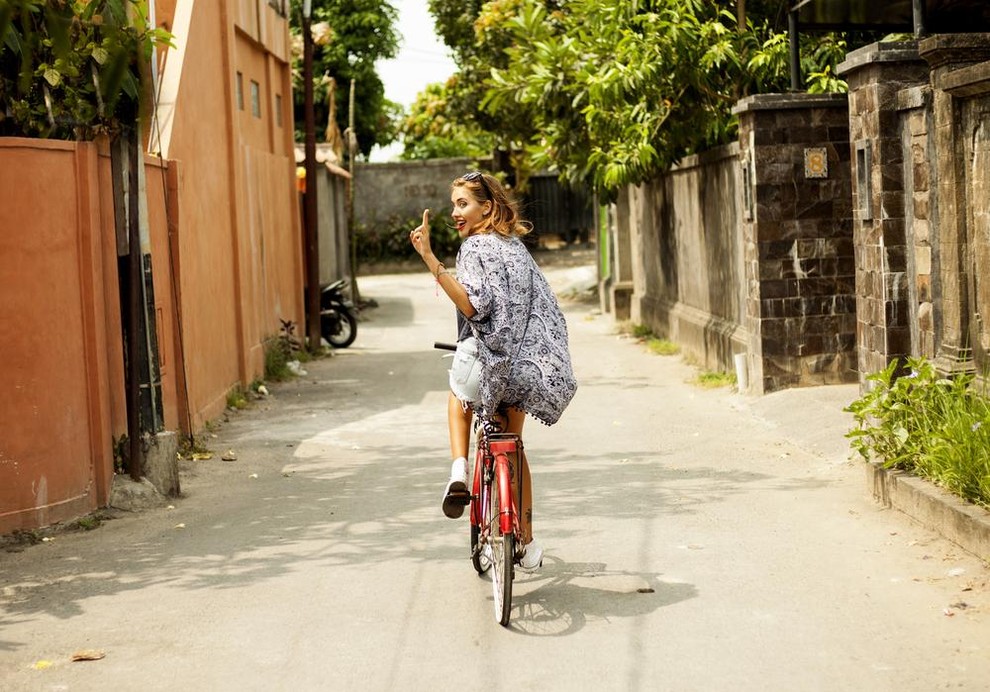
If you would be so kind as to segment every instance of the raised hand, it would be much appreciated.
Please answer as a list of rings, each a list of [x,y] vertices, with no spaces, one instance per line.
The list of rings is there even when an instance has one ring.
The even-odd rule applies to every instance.
[[[423,211],[423,217],[422,224],[414,229],[410,233],[410,240],[415,250],[421,257],[425,257],[431,253],[429,218],[429,209]]]

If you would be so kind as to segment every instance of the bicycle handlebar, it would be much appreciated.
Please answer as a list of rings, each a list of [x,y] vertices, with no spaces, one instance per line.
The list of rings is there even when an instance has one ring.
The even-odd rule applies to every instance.
[[[457,351],[457,346],[453,344],[446,343],[440,342],[434,342],[434,349],[453,351]]]

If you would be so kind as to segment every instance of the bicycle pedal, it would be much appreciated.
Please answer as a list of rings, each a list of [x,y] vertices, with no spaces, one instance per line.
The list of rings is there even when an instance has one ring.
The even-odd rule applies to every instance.
[[[467,506],[470,502],[472,498],[471,494],[467,492],[460,492],[452,491],[447,497],[447,502],[458,505]]]

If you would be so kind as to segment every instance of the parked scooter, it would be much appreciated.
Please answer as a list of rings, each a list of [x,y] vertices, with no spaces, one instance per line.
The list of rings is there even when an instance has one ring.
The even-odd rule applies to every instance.
[[[321,294],[321,336],[335,348],[346,348],[354,342],[357,334],[357,320],[352,302],[344,296],[344,289],[347,285],[346,281],[342,279],[323,287]]]

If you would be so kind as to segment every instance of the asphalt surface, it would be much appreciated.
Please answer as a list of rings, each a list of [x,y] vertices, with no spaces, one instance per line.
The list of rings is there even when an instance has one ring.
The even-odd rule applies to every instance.
[[[454,338],[453,311],[425,273],[361,279],[361,292],[379,302],[362,320],[356,345],[332,358],[305,365],[309,373],[221,424],[209,441],[216,458],[181,462],[184,497],[165,508],[113,519],[94,531],[54,533],[54,540],[0,555],[0,690],[451,690],[465,688],[543,690],[883,690],[986,689],[990,683],[989,571],[983,563],[868,497],[862,464],[848,459],[846,406],[857,394],[853,386],[792,390],[758,398],[693,385],[695,369],[678,358],[655,356],[586,302],[566,302],[579,392],[559,424],[550,428],[531,421],[526,430],[535,488],[534,529],[547,551],[542,572],[516,578],[512,622],[504,629],[493,620],[489,581],[475,575],[468,559],[468,524],[443,518],[439,499],[447,471],[445,363],[431,343]],[[565,294],[589,276],[582,267],[547,272]],[[85,649],[105,654],[99,661],[71,662],[71,655]],[[218,459],[232,449],[236,462]]]

